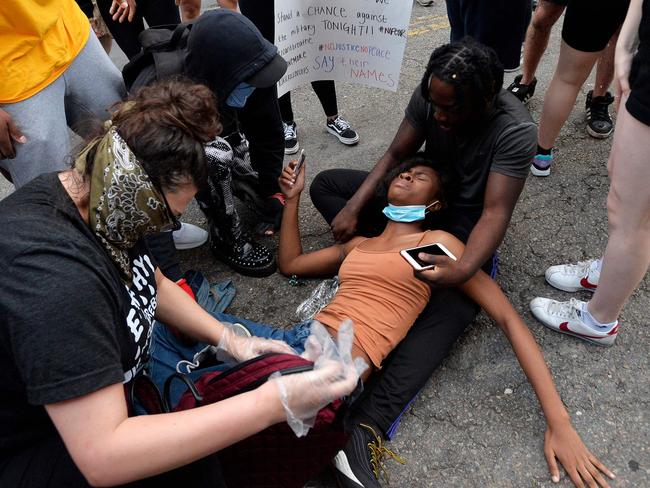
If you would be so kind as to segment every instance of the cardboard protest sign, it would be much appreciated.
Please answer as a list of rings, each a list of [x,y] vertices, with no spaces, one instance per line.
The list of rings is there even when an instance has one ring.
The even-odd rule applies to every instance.
[[[397,90],[412,5],[412,0],[275,0],[275,43],[289,66],[285,75],[278,83],[278,91],[280,96],[298,86],[311,81],[327,79],[357,83],[393,91]]]

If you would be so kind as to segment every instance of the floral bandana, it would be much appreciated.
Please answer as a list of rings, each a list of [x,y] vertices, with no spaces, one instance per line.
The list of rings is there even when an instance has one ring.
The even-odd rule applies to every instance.
[[[128,252],[143,236],[167,230],[175,224],[176,220],[167,205],[164,195],[153,184],[135,156],[113,126],[99,142],[95,154],[90,185],[89,218],[89,226],[99,240],[111,259],[118,267],[123,279],[129,283],[132,279],[131,262]],[[86,166],[86,157],[91,145],[82,151],[75,161],[75,169],[83,174]]]

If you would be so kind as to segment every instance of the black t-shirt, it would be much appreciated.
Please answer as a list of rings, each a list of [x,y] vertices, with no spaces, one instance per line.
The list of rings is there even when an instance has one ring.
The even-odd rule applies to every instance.
[[[60,182],[55,172],[37,178],[0,202],[0,267],[2,274],[0,293],[0,459],[55,433],[54,427],[44,409],[44,405],[79,397],[110,385],[129,381],[146,359],[156,301],[155,267],[142,240],[131,251],[133,282],[127,286],[80,214]]]
[[[505,90],[501,90],[492,110],[472,133],[460,134],[442,130],[435,121],[433,105],[423,98],[418,84],[404,113],[408,122],[425,135],[425,153],[447,177],[449,184],[445,189],[449,207],[441,213],[437,225],[466,241],[483,210],[487,181],[491,171],[511,177],[525,179],[536,150],[537,129],[527,109],[515,96]]]

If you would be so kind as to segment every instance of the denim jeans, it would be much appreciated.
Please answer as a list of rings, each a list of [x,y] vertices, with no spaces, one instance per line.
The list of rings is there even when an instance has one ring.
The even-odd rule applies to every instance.
[[[234,365],[225,363],[205,368],[191,369],[187,367],[193,362],[196,355],[210,345],[205,343],[186,344],[177,338],[163,323],[155,321],[150,347],[150,359],[148,365],[148,373],[162,394],[164,385],[169,376],[177,372],[187,374],[190,379],[195,380],[204,374],[209,372],[226,370]],[[310,332],[311,320],[304,321],[289,329],[279,329],[265,324],[261,324],[231,315],[217,312],[210,312],[212,316],[221,322],[239,323],[245,326],[253,336],[284,341],[300,355],[304,350],[304,344]],[[186,390],[186,385],[182,381],[178,380],[173,382],[170,391],[170,406],[175,405]]]

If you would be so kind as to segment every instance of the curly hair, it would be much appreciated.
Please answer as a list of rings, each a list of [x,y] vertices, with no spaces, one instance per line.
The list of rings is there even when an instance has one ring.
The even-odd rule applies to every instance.
[[[430,58],[421,83],[421,93],[425,100],[430,100],[429,87],[431,77],[434,76],[444,82],[454,86],[458,105],[464,105],[469,101],[469,109],[483,111],[491,104],[503,85],[503,67],[497,56],[496,52],[491,48],[479,43],[472,38],[466,37],[459,41],[443,45],[435,49]]]
[[[180,78],[173,78],[143,87],[127,100],[112,107],[112,123],[138,159],[154,185],[159,188],[173,189],[189,180],[198,187],[206,185],[208,171],[205,159],[204,144],[213,140],[222,131],[215,96],[208,87]],[[85,178],[92,173],[94,149],[88,152]],[[91,144],[98,142],[96,138]]]

